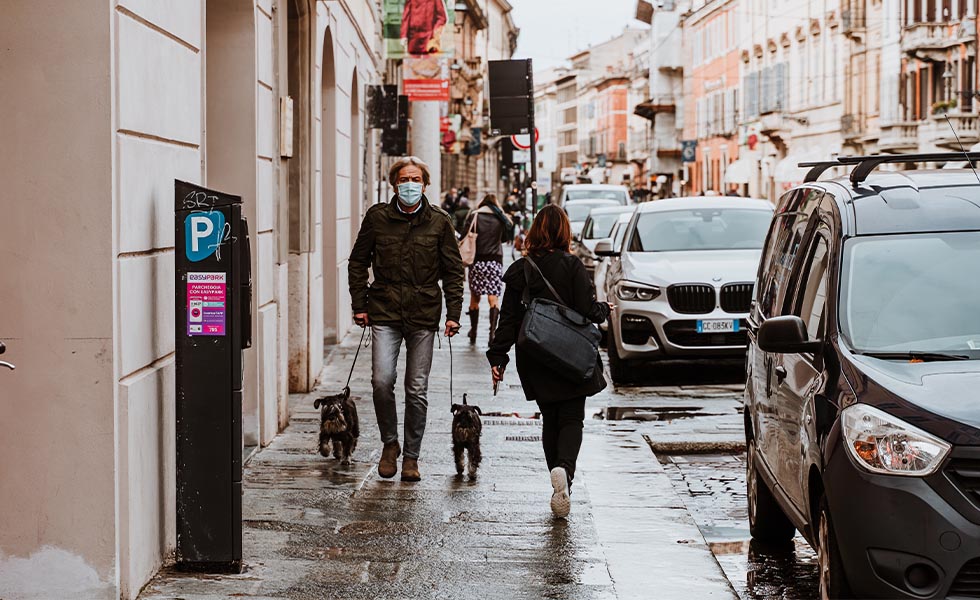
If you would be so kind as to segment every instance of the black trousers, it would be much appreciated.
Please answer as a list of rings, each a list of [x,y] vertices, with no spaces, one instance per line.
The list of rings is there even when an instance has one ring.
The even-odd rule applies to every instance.
[[[582,444],[585,413],[585,397],[581,397],[562,401],[538,404],[542,419],[542,443],[549,472],[556,467],[563,467],[566,471],[569,481],[573,480],[578,455]]]

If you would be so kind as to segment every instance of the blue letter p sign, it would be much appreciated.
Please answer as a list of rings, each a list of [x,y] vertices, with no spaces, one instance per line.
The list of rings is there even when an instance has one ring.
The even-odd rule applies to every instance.
[[[194,262],[202,261],[216,252],[224,234],[225,218],[223,213],[219,211],[212,211],[208,212],[197,212],[189,214],[185,220],[185,239],[186,255],[189,261]]]

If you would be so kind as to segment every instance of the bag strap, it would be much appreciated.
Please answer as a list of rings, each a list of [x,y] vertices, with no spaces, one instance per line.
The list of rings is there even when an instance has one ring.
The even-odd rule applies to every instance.
[[[478,211],[471,211],[468,216],[472,216],[472,220],[470,226],[468,230],[467,235],[474,233],[477,233],[477,224],[479,216]]]
[[[550,292],[558,302],[567,307],[569,307],[568,303],[566,303],[537,265],[529,256],[524,256],[526,263],[524,269],[526,284],[524,296],[526,305],[530,303],[530,292],[529,288],[530,284],[526,264],[529,263],[537,272],[546,285]]]

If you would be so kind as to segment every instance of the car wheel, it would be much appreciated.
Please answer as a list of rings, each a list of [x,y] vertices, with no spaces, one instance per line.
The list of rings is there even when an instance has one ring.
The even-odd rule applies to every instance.
[[[818,545],[819,587],[821,600],[844,599],[851,598],[852,596],[844,571],[826,497],[822,497],[820,503],[820,510],[818,528]]]
[[[756,443],[753,438],[747,445],[746,483],[748,502],[750,533],[754,539],[772,543],[786,542],[794,537],[796,532],[795,527],[783,511],[765,482],[759,476],[755,461],[756,455]]]
[[[615,385],[629,383],[631,380],[631,361],[625,360],[620,358],[618,352],[618,342],[611,321],[609,322],[607,335],[608,343],[607,351],[610,375]]]

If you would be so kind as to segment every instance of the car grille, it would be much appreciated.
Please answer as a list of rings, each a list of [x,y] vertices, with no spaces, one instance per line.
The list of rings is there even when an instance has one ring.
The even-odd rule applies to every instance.
[[[980,507],[980,459],[974,458],[970,458],[958,457],[951,460],[945,470],[948,479],[976,506]]]
[[[973,559],[965,564],[957,575],[950,589],[947,594],[947,597],[973,598],[980,598],[980,559]]]
[[[752,300],[754,286],[750,283],[740,283],[736,284],[729,284],[722,287],[720,295],[720,303],[723,310],[729,313],[748,313],[750,309]]]
[[[706,314],[712,312],[716,306],[716,295],[715,290],[712,286],[703,284],[685,284],[670,286],[667,291],[667,295],[670,306],[676,312],[683,314]]]
[[[706,334],[697,332],[697,321],[691,320],[668,321],[664,326],[664,332],[669,342],[677,346],[694,347],[747,346],[748,340],[747,333],[748,321],[740,320],[740,332]]]

